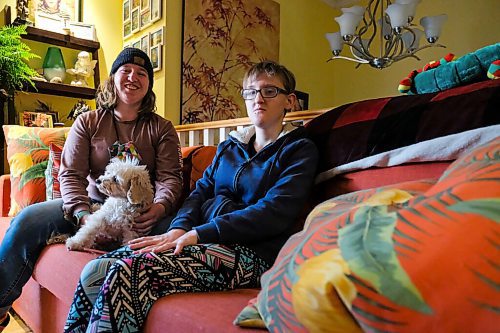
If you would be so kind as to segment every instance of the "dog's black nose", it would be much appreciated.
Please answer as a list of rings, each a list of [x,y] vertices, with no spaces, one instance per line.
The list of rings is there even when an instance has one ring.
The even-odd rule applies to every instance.
[[[98,178],[99,179],[95,179],[97,180],[95,181],[97,185],[101,184],[102,181]]]

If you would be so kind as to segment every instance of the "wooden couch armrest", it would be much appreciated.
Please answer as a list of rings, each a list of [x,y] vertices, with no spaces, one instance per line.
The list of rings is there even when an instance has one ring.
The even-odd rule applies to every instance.
[[[11,187],[10,174],[0,175],[0,213],[2,217],[7,217],[10,209],[10,201],[11,203],[10,197]]]

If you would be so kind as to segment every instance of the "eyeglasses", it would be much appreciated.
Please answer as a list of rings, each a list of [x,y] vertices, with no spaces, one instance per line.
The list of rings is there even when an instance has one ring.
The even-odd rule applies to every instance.
[[[272,98],[276,97],[279,93],[285,94],[289,94],[286,90],[273,86],[267,86],[269,87],[264,87],[260,89],[242,89],[241,92],[242,97],[246,100],[250,100],[254,99],[257,95],[257,93],[260,93],[263,98]]]

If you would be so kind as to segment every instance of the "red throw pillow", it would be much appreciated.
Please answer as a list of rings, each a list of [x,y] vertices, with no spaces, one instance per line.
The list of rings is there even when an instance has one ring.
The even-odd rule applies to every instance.
[[[62,147],[56,144],[52,143],[49,146],[49,157],[47,167],[45,171],[46,193],[46,199],[50,200],[58,198],[61,198],[60,185],[58,178],[61,159]]]

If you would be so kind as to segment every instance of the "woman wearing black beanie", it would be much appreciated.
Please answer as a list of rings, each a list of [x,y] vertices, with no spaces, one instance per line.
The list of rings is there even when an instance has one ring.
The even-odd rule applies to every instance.
[[[65,234],[73,235],[86,221],[92,204],[105,201],[105,197],[97,190],[95,181],[104,171],[111,158],[117,155],[122,157],[133,156],[140,159],[140,164],[147,166],[155,192],[154,203],[150,208],[135,219],[135,230],[143,235],[159,234],[166,231],[170,221],[168,216],[173,214],[182,189],[182,182],[179,139],[172,123],[155,114],[155,95],[152,89],[154,81],[152,65],[147,54],[137,48],[126,48],[118,55],[111,68],[110,76],[98,89],[96,98],[97,110],[80,114],[70,129],[62,154],[59,178],[62,198],[31,205],[22,210],[12,221],[0,246],[0,332],[9,322],[8,311],[13,303],[20,295],[23,287],[29,279],[39,256],[51,236]]]

